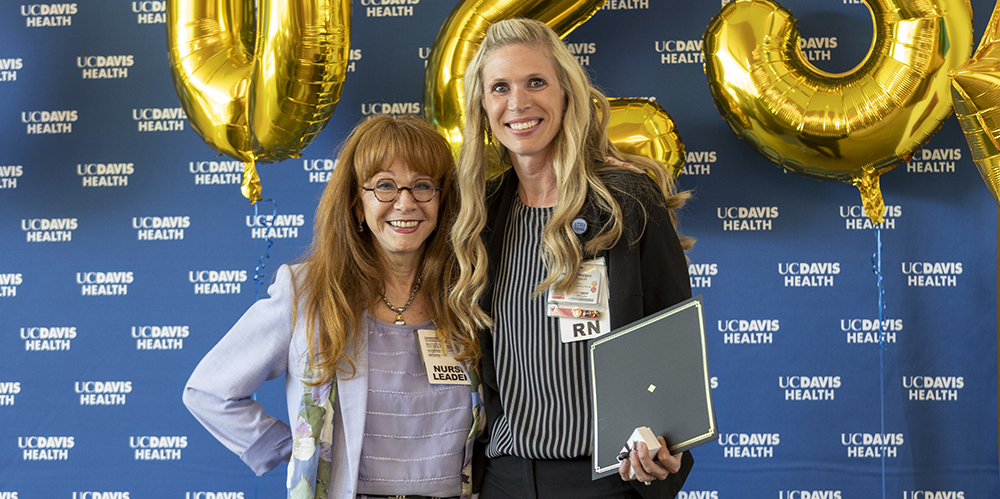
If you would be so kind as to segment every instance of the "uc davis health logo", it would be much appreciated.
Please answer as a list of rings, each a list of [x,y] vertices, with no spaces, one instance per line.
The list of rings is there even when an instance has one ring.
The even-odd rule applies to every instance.
[[[712,283],[712,277],[718,275],[718,267],[717,263],[693,263],[688,265],[690,284],[691,288],[710,288]]]
[[[365,8],[366,17],[412,17],[414,14],[414,5],[419,4],[420,0],[361,0],[361,6]]]
[[[132,392],[132,381],[76,381],[74,387],[75,391],[80,397],[79,401],[81,406],[118,406],[126,404],[126,395]]]
[[[214,160],[210,161],[193,161],[189,163],[189,171],[194,177],[194,185],[238,185],[242,183],[242,178],[245,166],[242,161],[234,160],[225,160],[221,161]]]
[[[907,278],[907,285],[913,287],[957,287],[957,276],[963,274],[962,262],[901,262],[902,272]]]
[[[77,330],[75,326],[69,327],[20,327],[20,338],[25,341],[25,351],[32,351],[36,352],[47,351],[67,351],[71,349],[71,341],[77,337]]]
[[[144,0],[142,1],[133,1],[131,5],[133,13],[137,14],[137,24],[165,24],[166,20],[166,0]]]
[[[676,497],[678,499],[719,499],[718,491],[714,490],[692,490],[690,491],[679,491]]]
[[[783,490],[779,492],[779,499],[842,499],[842,492],[839,490]]]
[[[20,273],[0,273],[0,297],[16,297],[17,293],[17,287],[23,283],[23,275]]]
[[[145,216],[143,217],[133,217],[132,222],[132,226],[137,232],[138,241],[184,240],[184,230],[191,227],[190,216],[168,216],[164,217],[156,216]]]
[[[582,42],[574,43],[567,43],[567,47],[576,60],[578,64],[585,67],[588,66],[590,61],[589,56],[597,53],[596,42]]]
[[[239,294],[241,291],[241,284],[247,281],[247,270],[202,270],[200,271],[189,271],[189,281],[194,284],[194,294],[199,295],[224,294]]]
[[[723,231],[769,231],[773,229],[773,220],[779,218],[779,211],[777,206],[753,207],[745,207],[732,206],[728,207],[717,207],[717,215],[719,219],[723,220]]]
[[[788,263],[778,263],[778,272],[783,278],[785,287],[834,287],[834,276],[840,273],[840,262],[790,262]]]
[[[72,495],[72,499],[130,499],[130,492],[126,491],[74,491]]]
[[[681,170],[681,174],[685,176],[694,175],[710,175],[711,166],[717,161],[717,151],[687,151],[685,155],[685,164]]]
[[[834,400],[836,390],[841,387],[841,376],[780,376],[778,382],[779,388],[784,389],[785,401],[821,401]]]
[[[886,343],[895,343],[897,339],[897,333],[903,331],[903,319],[899,318],[879,320],[880,319],[870,319],[852,318],[852,319],[840,319],[840,328],[842,332],[846,333],[846,342],[850,344],[866,344],[881,343],[883,331],[884,333],[884,339]]]
[[[18,445],[22,450],[23,461],[49,461],[68,460],[68,451],[73,448],[75,444],[73,436],[22,436],[18,438]]]
[[[7,189],[17,189],[17,181],[23,174],[23,165],[0,165],[0,190]]]
[[[133,120],[137,122],[137,132],[160,132],[183,131],[186,115],[182,108],[178,107],[176,108],[133,108],[132,113]]]
[[[15,58],[0,58],[0,82],[12,82],[17,80],[17,71],[23,69],[23,59],[19,57]]]
[[[779,330],[780,324],[778,319],[731,319],[729,320],[718,320],[718,327],[719,331],[724,334],[723,340],[725,344],[769,344],[773,343],[773,333]]]
[[[718,444],[724,447],[724,452],[723,456],[726,458],[770,458],[774,457],[774,448],[780,444],[780,435],[776,433],[731,433],[727,434],[721,434],[718,440]]]
[[[135,172],[133,163],[88,163],[77,165],[77,174],[81,177],[82,187],[124,187],[128,186],[129,176]]]
[[[26,242],[33,243],[56,242],[71,242],[73,233],[78,227],[78,218],[37,219],[21,219],[21,227],[26,235]]]
[[[181,459],[181,450],[187,447],[187,436],[129,436],[129,445],[134,451],[134,456],[136,461],[174,461]]]
[[[78,121],[78,110],[56,110],[50,111],[36,110],[34,111],[21,111],[22,122],[26,124],[26,134],[30,135],[43,134],[67,134],[72,133],[73,123]]]
[[[908,391],[908,399],[912,401],[957,401],[959,393],[964,387],[964,376],[902,376],[902,387]]]
[[[894,458],[898,457],[898,448],[904,444],[904,435],[901,433],[891,433],[887,434],[877,433],[842,433],[841,440],[842,445],[847,448],[847,458]]]
[[[116,271],[112,272],[76,272],[76,281],[81,287],[81,292],[82,296],[123,296],[128,294],[128,285],[134,282],[134,274],[130,271]]]
[[[902,499],[964,499],[964,491],[954,491],[956,490],[946,491],[918,490],[911,490],[909,491],[903,491]]]
[[[837,48],[838,44],[837,37],[809,37],[799,39],[799,46],[800,50],[807,60],[811,62],[822,61],[831,61],[832,50]]]
[[[935,148],[933,149],[923,149],[915,153],[910,162],[907,163],[906,171],[909,173],[954,173],[956,170],[956,161],[962,160],[962,152],[961,148]]]
[[[77,3],[59,3],[57,4],[22,4],[20,11],[26,22],[26,27],[32,28],[39,27],[63,27],[72,25],[72,16],[78,13]]]
[[[649,0],[607,0],[600,10],[627,10],[648,9],[649,5]],[[678,496],[679,499],[684,499],[679,496]]]
[[[386,114],[396,116],[406,114],[421,114],[421,102],[395,102],[391,103],[385,102],[375,102],[373,103],[361,103],[361,110],[363,116]]]
[[[273,215],[270,214],[266,215],[246,216],[246,223],[247,227],[251,228],[251,238],[256,239],[276,239],[297,238],[299,234],[299,228],[305,225],[305,218],[303,214],[285,214]]]
[[[690,40],[673,40],[655,41],[655,51],[660,54],[660,61],[662,65],[671,64],[705,64],[704,55],[702,51],[702,46],[703,40],[699,39],[694,39]]]
[[[4,381],[0,383],[0,406],[13,406],[15,403],[15,396],[21,392],[21,383],[19,382]]]
[[[881,229],[895,229],[895,225],[896,219],[902,216],[902,207],[898,205],[885,205],[883,212],[883,222],[874,225],[871,220],[867,215],[863,206],[859,205],[843,205],[839,207],[839,216],[845,220],[845,230],[867,230],[877,227]]]
[[[179,350],[183,349],[183,343],[185,338],[189,337],[189,326],[185,325],[183,326],[132,326],[131,331],[131,335],[136,341],[136,350]]]
[[[81,79],[123,79],[128,77],[128,69],[134,65],[134,55],[129,54],[127,55],[101,55],[77,56],[77,67],[81,69]]]
[[[309,173],[309,183],[325,183],[329,180],[336,165],[336,160],[328,159],[307,159],[303,160],[303,170]]]

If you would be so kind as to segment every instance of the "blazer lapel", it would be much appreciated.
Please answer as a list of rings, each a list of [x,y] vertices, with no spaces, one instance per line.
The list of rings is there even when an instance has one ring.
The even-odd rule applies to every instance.
[[[346,459],[341,463],[334,463],[334,467],[341,467],[345,470],[342,477],[352,483],[351,490],[356,491],[362,443],[367,410],[368,376],[368,355],[367,340],[354,359],[356,368],[354,376],[349,379],[338,379],[339,420],[343,426],[343,447]],[[367,335],[368,321],[362,321],[363,333]]]

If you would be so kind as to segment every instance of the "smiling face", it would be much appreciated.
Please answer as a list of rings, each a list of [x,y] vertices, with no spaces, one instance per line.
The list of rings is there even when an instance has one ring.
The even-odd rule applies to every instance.
[[[376,244],[384,254],[393,258],[402,257],[420,257],[427,239],[436,227],[441,196],[440,192],[427,202],[417,203],[410,191],[404,190],[399,192],[393,202],[380,202],[372,191],[361,191],[363,215],[366,224],[371,231]],[[436,184],[435,179],[412,170],[402,161],[398,159],[393,161],[388,169],[377,172],[363,183],[362,187],[372,189],[389,180],[399,187],[415,187],[422,183]]]
[[[540,45],[513,44],[497,49],[485,59],[482,71],[484,86],[483,103],[493,134],[508,149],[512,161],[515,165],[533,161],[550,162],[554,138],[559,132],[565,107],[565,97],[559,81],[556,67]]]

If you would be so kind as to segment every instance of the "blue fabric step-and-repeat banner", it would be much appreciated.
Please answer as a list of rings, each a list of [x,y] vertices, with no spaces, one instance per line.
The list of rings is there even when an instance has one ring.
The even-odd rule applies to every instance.
[[[315,204],[334,164],[333,150],[355,124],[368,115],[422,113],[425,66],[437,31],[457,3],[451,0],[354,0],[350,58],[340,103],[326,128],[298,159],[258,166],[265,199],[253,206],[239,192],[243,163],[216,153],[191,129],[174,90],[167,54],[164,0],[81,0],[63,3],[0,2],[0,371],[0,499],[191,499],[280,497],[284,488],[284,467],[258,478],[196,422],[181,404],[181,388],[197,362],[263,292],[276,267],[299,256],[311,238]],[[739,140],[716,109],[703,66],[702,33],[723,4],[718,1],[612,0],[565,39],[608,96],[652,98],[672,116],[686,148],[686,165],[678,182],[695,196],[681,214],[681,232],[699,239],[689,254],[693,291],[705,297],[713,390],[721,439],[693,450],[697,462],[681,498],[866,499],[967,499],[1000,497],[997,442],[996,209],[954,115],[916,155],[880,178],[887,214],[877,238],[854,186],[787,174]],[[872,42],[870,9],[859,0],[789,0],[781,3],[798,18],[806,58],[828,73],[848,72],[864,59]],[[276,380],[257,393],[272,414],[284,417],[283,383]],[[976,42],[995,5],[973,0]],[[872,267],[875,254],[881,257],[881,286]],[[878,340],[884,325],[886,346],[880,351]]]

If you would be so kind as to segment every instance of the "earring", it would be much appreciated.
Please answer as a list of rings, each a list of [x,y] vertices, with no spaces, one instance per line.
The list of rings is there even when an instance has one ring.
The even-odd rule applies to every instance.
[[[364,228],[364,223],[363,221],[359,221],[358,225],[358,229],[357,229],[359,233],[362,233]]]

